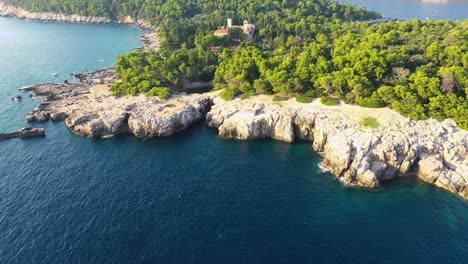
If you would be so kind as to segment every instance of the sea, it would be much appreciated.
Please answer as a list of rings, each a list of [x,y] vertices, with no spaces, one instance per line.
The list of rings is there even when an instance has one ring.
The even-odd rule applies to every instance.
[[[420,19],[421,20],[444,20],[446,19],[454,21],[460,20],[464,20],[468,18],[468,0],[339,0],[337,1],[358,6],[364,6],[368,10],[376,11],[382,14],[383,18],[394,18],[402,20]]]
[[[410,175],[386,183],[381,189],[372,191],[345,187],[330,173],[319,168],[322,158],[307,141],[291,144],[269,140],[247,141],[224,140],[218,137],[216,131],[200,124],[172,137],[142,140],[127,135],[99,140],[75,136],[62,122],[36,125],[45,127],[47,136],[37,139],[0,141],[0,263],[313,263],[466,263],[468,256],[468,201],[424,182]],[[21,87],[38,83],[72,81],[72,73],[112,66],[118,54],[123,54],[141,45],[137,37],[144,32],[134,27],[113,25],[90,25],[36,22],[0,17],[0,132],[12,131],[31,125],[25,122],[25,114],[38,105],[39,100],[17,90]],[[22,102],[10,101],[17,94],[25,97]]]

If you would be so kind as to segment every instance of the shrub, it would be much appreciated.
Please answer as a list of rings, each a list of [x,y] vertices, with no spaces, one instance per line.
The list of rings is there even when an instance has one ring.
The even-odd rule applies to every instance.
[[[337,105],[339,104],[339,100],[333,98],[327,97],[321,97],[320,102],[321,100],[321,103],[328,106],[332,106]]]
[[[166,100],[169,98],[171,94],[169,88],[163,87],[155,87],[146,92],[146,96],[157,96],[162,100]]]
[[[234,99],[235,96],[237,96],[238,92],[237,90],[226,88],[220,93],[220,97],[225,100],[230,100]]]
[[[250,91],[243,93],[241,96],[241,100],[247,99],[249,97],[255,95],[255,91]]]
[[[318,98],[322,96],[322,94],[321,90],[312,89],[307,91],[303,94],[309,97],[316,98]]]
[[[279,96],[280,95],[275,95],[272,100],[276,102],[281,101],[287,101],[288,99],[287,97]]]
[[[379,100],[375,98],[369,97],[365,98],[358,98],[357,100],[357,104],[362,107],[371,108],[379,108],[384,107],[383,103]]]
[[[312,102],[313,98],[305,95],[299,95],[296,97],[296,101],[300,103],[308,103]]]
[[[366,117],[361,120],[360,125],[365,128],[376,128],[380,126],[380,125],[377,119],[372,117]]]

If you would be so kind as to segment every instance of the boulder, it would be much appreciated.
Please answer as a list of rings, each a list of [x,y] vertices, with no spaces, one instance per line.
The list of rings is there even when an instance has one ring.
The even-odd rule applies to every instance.
[[[33,111],[29,113],[28,114],[26,118],[28,122],[46,122],[48,121],[50,117],[50,113],[45,111]]]
[[[68,116],[67,113],[63,112],[59,112],[55,113],[55,112],[50,114],[50,119],[53,121],[64,121],[67,117]]]

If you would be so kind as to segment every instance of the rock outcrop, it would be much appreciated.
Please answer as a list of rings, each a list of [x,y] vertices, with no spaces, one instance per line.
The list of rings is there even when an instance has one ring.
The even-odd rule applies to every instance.
[[[27,120],[35,122],[44,122],[50,119],[54,121],[64,121],[71,131],[79,135],[94,137],[129,133],[141,138],[169,136],[186,129],[192,125],[205,119],[208,126],[217,128],[221,137],[244,140],[269,138],[289,142],[300,140],[311,141],[314,149],[324,154],[323,164],[331,170],[344,184],[372,188],[380,187],[383,181],[406,175],[415,167],[421,179],[435,185],[468,198],[468,132],[458,129],[452,121],[439,122],[434,120],[420,121],[412,121],[399,116],[395,120],[375,129],[362,128],[349,114],[336,108],[319,107],[315,105],[292,102],[273,102],[269,99],[253,99],[224,101],[215,93],[185,95],[175,96],[169,100],[162,101],[155,97],[136,96],[132,97],[119,97],[111,96],[107,88],[108,83],[116,82],[115,75],[111,69],[104,69],[95,74],[81,75],[80,82],[71,84],[47,84],[27,87],[22,90],[44,97],[44,102],[29,114]],[[101,79],[98,85],[90,80],[97,76]],[[391,110],[387,109],[387,115],[396,114]]]
[[[154,110],[155,109],[142,108],[138,107],[133,111],[128,120],[129,131],[137,137],[160,137],[169,136],[181,131],[185,130],[193,124],[202,121],[212,104],[212,99],[209,97],[192,95],[184,97],[184,100],[179,100],[177,105],[176,105],[170,101]]]
[[[344,115],[338,111],[330,109],[309,107],[305,104],[287,104],[250,100],[235,100],[227,102],[217,98],[211,110],[207,115],[206,121],[209,126],[217,128],[221,137],[238,139],[242,140],[268,138],[290,142],[297,140],[307,140],[313,142],[313,148],[317,151],[323,151],[324,159],[323,163],[339,178],[346,184],[372,188],[381,186],[382,181],[388,180],[401,176],[407,175],[412,168],[418,167],[419,177],[423,180],[468,198],[468,132],[458,129],[452,121],[448,120],[440,122],[434,120],[422,121],[413,121],[402,118],[398,121],[377,129],[364,129],[357,122],[352,122]]]
[[[112,20],[107,18],[101,17],[86,16],[74,15],[69,15],[53,13],[43,12],[29,12],[21,8],[5,4],[0,2],[0,16],[12,16],[23,19],[35,20],[50,21],[66,22],[73,23],[109,23],[113,22]]]
[[[90,16],[84,16],[73,14],[65,14],[46,12],[30,12],[22,8],[10,5],[0,2],[0,16],[9,17],[16,17],[22,19],[45,21],[65,22],[70,23],[85,23],[100,24],[107,23],[128,24],[135,25],[143,29],[153,30],[157,29],[146,21],[133,19],[132,17],[128,16],[121,17],[115,20],[108,18],[104,17]]]
[[[98,137],[130,133],[140,138],[158,137],[169,136],[186,129],[195,123],[203,121],[212,104],[212,99],[216,94],[206,94],[178,95],[166,101],[160,100],[156,97],[134,96],[123,96],[119,97],[111,96],[106,85],[116,81],[113,69],[103,69],[90,73],[77,75],[79,83],[57,84],[45,84],[25,87],[20,89],[25,92],[29,92],[36,96],[42,97],[44,101],[35,109],[29,113],[26,118],[30,122],[64,121],[70,130],[79,135],[91,137]],[[98,83],[93,82],[96,78],[100,79]]]
[[[187,95],[166,101],[161,101],[155,98],[149,99],[145,102],[125,104],[121,107],[117,107],[113,104],[108,104],[108,108],[102,107],[97,111],[86,108],[77,109],[68,113],[60,112],[66,114],[65,122],[68,128],[75,133],[79,135],[91,137],[97,137],[129,133],[139,138],[164,137],[173,135],[190,127],[190,126],[203,120],[212,103],[210,96],[196,95]]]
[[[218,128],[220,136],[226,138],[243,139],[241,140],[268,138],[290,142],[294,142],[294,130],[292,120],[293,116],[288,109],[281,109],[278,107],[273,107],[260,103],[243,104],[229,103],[222,102],[222,99],[217,98],[214,106],[207,116],[207,124],[212,127]]]
[[[79,135],[94,137],[129,133],[141,138],[169,136],[186,129],[192,125],[205,119],[208,126],[217,128],[220,137],[244,140],[269,138],[289,142],[300,140],[311,141],[314,149],[324,154],[323,164],[331,170],[344,184],[372,188],[380,187],[383,181],[406,175],[415,167],[421,179],[435,185],[468,198],[468,132],[458,129],[453,121],[448,120],[440,122],[434,120],[412,121],[402,117],[389,109],[380,114],[387,122],[377,129],[362,128],[353,117],[358,113],[343,106],[337,108],[298,103],[293,101],[281,102],[272,102],[271,98],[224,101],[219,97],[217,92],[204,94],[178,95],[166,101],[153,97],[138,96],[130,97],[117,97],[110,95],[107,87],[109,83],[117,81],[113,69],[104,69],[93,73],[79,76],[80,83],[48,84],[26,87],[22,90],[44,98],[44,102],[26,117],[31,122],[60,121],[64,120],[69,129]],[[389,122],[384,116],[394,116]],[[99,83],[94,82],[95,77],[99,77]],[[368,114],[369,110],[363,112]]]
[[[45,129],[43,128],[24,128],[20,130],[15,132],[2,134],[1,132],[0,135],[0,140],[10,139],[15,138],[23,138],[21,139],[29,138],[44,137],[45,135]]]

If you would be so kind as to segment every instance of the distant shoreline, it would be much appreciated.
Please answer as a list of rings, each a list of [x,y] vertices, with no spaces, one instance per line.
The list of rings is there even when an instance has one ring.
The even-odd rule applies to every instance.
[[[45,22],[70,23],[73,24],[110,24],[134,26],[142,30],[148,31],[137,38],[143,43],[143,46],[135,48],[144,48],[150,50],[158,51],[161,43],[160,39],[157,35],[158,27],[151,25],[147,22],[142,20],[135,20],[130,17],[124,17],[118,20],[114,20],[102,17],[71,15],[66,15],[62,14],[45,12],[39,13],[35,13],[27,11],[21,8],[5,4],[0,1],[0,17],[13,17],[18,19]]]
[[[145,30],[154,31],[158,28],[143,20],[136,20],[128,16],[122,17],[117,20],[115,20],[108,18],[95,16],[91,16],[71,15],[55,13],[45,12],[30,12],[22,8],[6,4],[0,1],[0,17],[15,17],[21,19],[40,21],[49,22],[55,22],[91,24],[112,24],[133,25]]]

